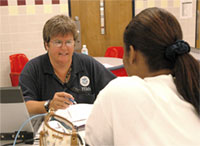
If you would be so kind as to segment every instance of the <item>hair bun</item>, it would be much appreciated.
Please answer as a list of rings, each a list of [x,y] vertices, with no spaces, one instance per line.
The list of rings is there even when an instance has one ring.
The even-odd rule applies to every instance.
[[[188,43],[182,40],[179,40],[177,41],[173,44],[166,48],[166,50],[165,55],[167,59],[173,62],[175,62],[177,54],[178,55],[180,55],[190,52],[190,47]]]

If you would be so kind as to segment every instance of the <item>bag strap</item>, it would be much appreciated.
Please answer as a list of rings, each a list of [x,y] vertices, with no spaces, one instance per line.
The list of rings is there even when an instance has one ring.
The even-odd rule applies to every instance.
[[[76,132],[74,133],[72,133],[71,140],[71,146],[78,146],[79,145],[78,142],[78,137]]]

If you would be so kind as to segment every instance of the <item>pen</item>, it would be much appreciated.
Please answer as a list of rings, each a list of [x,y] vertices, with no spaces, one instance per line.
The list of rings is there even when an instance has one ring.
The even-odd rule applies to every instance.
[[[78,103],[74,100],[70,98],[64,97],[66,98],[74,104],[76,104]]]
[[[72,98],[68,98],[73,104],[77,104],[77,102],[76,101],[71,99]]]

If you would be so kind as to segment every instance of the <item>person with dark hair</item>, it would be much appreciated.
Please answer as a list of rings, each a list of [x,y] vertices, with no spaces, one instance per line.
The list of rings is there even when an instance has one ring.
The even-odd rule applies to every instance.
[[[43,36],[44,46],[47,52],[47,53],[37,57],[29,61],[25,66],[23,70],[20,75],[19,82],[19,86],[21,86],[28,110],[30,114],[34,114],[45,113],[51,108],[55,110],[60,109],[64,109],[73,103],[73,99],[78,103],[88,103],[92,104],[95,100],[98,93],[102,89],[107,85],[109,81],[117,77],[109,71],[105,67],[90,56],[81,54],[74,51],[75,42],[77,38],[77,30],[75,22],[67,16],[63,15],[56,15],[48,20],[45,24],[43,30]]]
[[[112,80],[99,94],[86,124],[86,128],[85,139],[87,144],[91,146],[101,145],[136,146],[200,146],[200,91],[199,83],[200,77],[200,63],[189,54],[190,48],[189,44],[183,40],[182,31],[180,25],[175,17],[170,13],[163,9],[154,7],[145,9],[133,18],[127,26],[124,33],[124,42],[125,46],[123,60],[124,65],[129,77],[122,77]]]

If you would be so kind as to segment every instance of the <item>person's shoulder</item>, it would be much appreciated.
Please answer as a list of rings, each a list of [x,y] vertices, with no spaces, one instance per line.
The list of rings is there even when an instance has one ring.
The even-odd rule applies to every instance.
[[[48,54],[46,53],[47,54],[43,54],[35,57],[29,60],[25,66],[26,69],[30,68],[28,69],[33,68],[37,68],[41,66],[42,66],[43,63],[41,63],[46,61],[44,60],[48,58]]]
[[[48,57],[47,53],[40,55],[33,58],[29,60],[30,63],[39,62]]]
[[[90,65],[95,66],[97,66],[95,67],[99,66],[100,63],[97,61],[91,56],[76,52],[74,52],[73,56],[73,60],[77,60],[76,63],[78,60],[79,63],[84,64],[87,66],[87,65],[92,66]]]
[[[73,56],[76,58],[79,58],[81,60],[93,60],[93,57],[88,55],[82,54],[83,53],[74,52]]]
[[[131,76],[129,77],[118,77],[109,82],[109,83],[101,92],[101,93],[105,99],[101,99],[104,100],[108,100],[111,102],[119,103],[121,102],[121,104],[125,104],[128,102],[125,102],[126,101],[129,101],[130,101],[133,106],[139,106],[143,104],[145,102],[151,102],[153,93],[149,87],[149,84],[147,83],[141,78],[137,76]],[[120,101],[123,99],[124,101]]]
[[[144,85],[145,83],[143,79],[137,76],[127,76],[123,77],[118,77],[110,82],[109,85],[110,86],[117,86],[122,88],[126,86],[122,86],[124,85],[132,87],[134,86],[138,87]]]
[[[118,77],[110,81],[106,87],[107,88],[103,88],[107,91],[105,92],[113,92],[117,94],[121,94],[121,92],[130,94],[130,93],[135,95],[143,93],[147,91],[148,90],[148,86],[145,81],[141,78],[137,76],[130,76],[125,77]]]
[[[100,96],[103,98],[98,100],[103,100],[104,103],[104,100],[109,100],[109,102],[120,102],[123,98],[123,100],[134,101],[134,105],[135,103],[139,103],[142,101],[146,100],[146,99],[149,95],[147,88],[149,88],[145,85],[145,81],[141,78],[137,76],[130,76],[126,77],[117,77],[117,78],[110,81],[106,87],[102,90],[101,89]]]

